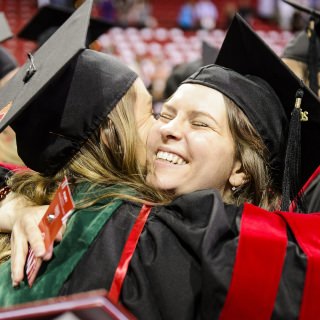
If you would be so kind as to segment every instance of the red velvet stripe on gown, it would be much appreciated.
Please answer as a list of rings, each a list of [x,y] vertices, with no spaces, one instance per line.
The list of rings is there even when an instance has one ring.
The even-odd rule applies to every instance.
[[[232,277],[226,300],[219,319],[222,320],[243,319],[250,320],[269,320],[272,314],[279,285],[286,252],[287,242],[286,224],[279,216],[249,204],[245,204],[241,221],[239,241]]]
[[[314,320],[320,313],[319,292],[320,294],[320,236],[319,238],[320,230],[320,214],[303,214],[284,212],[278,212],[286,221],[290,227],[299,245],[307,257],[307,268],[303,294],[302,303],[300,311],[299,320]]]
[[[136,248],[138,242],[148,217],[151,211],[151,207],[144,205],[141,210],[135,222],[126,242],[118,265],[113,279],[109,293],[109,298],[113,303],[118,303],[123,283],[131,260]]]

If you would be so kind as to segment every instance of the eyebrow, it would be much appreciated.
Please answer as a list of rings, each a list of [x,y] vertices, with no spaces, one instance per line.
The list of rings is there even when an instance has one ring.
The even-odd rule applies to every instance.
[[[191,116],[195,117],[196,116],[204,116],[210,118],[216,125],[220,127],[221,126],[215,118],[207,112],[201,111],[192,111],[190,112]]]

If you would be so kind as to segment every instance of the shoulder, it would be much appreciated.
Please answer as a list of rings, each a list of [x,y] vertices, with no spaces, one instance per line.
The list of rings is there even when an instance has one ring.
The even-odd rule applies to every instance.
[[[208,224],[212,220],[220,220],[228,224],[232,224],[236,217],[241,215],[243,208],[242,206],[228,205],[223,202],[218,191],[211,189],[207,190],[202,190],[183,195],[174,200],[173,202],[166,206],[157,208],[158,215],[169,215],[181,220],[188,221],[193,224],[198,225]]]

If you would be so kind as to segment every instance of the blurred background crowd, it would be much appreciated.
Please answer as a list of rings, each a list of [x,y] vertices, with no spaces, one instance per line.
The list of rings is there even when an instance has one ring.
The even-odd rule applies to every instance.
[[[126,63],[132,66],[141,73],[146,85],[151,88],[156,101],[161,100],[165,82],[173,67],[181,63],[196,60],[201,54],[202,42],[203,40],[218,48],[224,39],[224,35],[229,23],[235,12],[239,12],[259,33],[268,44],[280,55],[284,47],[296,32],[305,28],[308,17],[280,0],[164,0],[160,1],[152,0],[95,0],[94,16],[114,23],[116,26],[107,31],[99,37],[95,44],[97,49],[117,55]],[[75,0],[0,0],[0,11],[4,11],[13,32],[17,33],[36,13],[39,8],[49,4],[73,8]],[[4,42],[4,46],[14,55],[20,64],[25,62],[27,52],[34,50],[36,43],[16,38]],[[298,3],[317,9],[320,9],[320,0],[302,0]]]

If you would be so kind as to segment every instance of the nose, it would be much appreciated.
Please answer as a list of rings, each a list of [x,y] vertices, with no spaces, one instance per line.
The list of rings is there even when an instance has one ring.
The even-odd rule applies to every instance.
[[[160,127],[160,131],[161,135],[164,140],[179,140],[182,138],[183,134],[183,126],[181,122],[178,117],[175,117],[175,118],[164,124]]]

